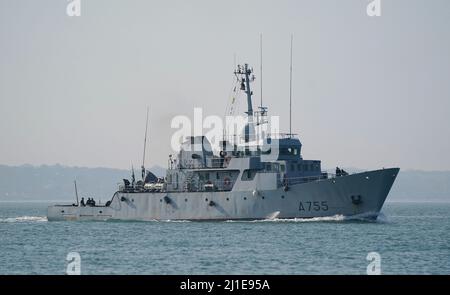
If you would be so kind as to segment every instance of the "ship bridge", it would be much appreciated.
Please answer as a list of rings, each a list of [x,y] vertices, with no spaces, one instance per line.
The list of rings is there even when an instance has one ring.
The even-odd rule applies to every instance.
[[[261,160],[266,162],[269,161],[281,161],[279,160],[291,161],[302,160],[301,151],[302,145],[298,137],[293,134],[279,134],[272,136],[268,136],[264,143],[260,148],[261,152]]]

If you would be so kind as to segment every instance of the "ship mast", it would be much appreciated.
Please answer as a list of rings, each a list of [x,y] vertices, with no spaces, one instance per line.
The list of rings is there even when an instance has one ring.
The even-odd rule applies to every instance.
[[[267,113],[267,107],[263,107],[263,80],[262,82],[263,74],[263,55],[262,34],[260,34],[260,102],[259,111],[255,112],[257,113],[256,117],[257,115],[256,125],[261,125],[268,122],[265,120]]]
[[[255,78],[253,74],[253,69],[249,68],[248,64],[244,64],[244,66],[238,65],[237,69],[234,73],[241,84],[239,88],[246,93],[247,99],[247,109],[246,113],[248,117],[248,122],[245,128],[245,142],[248,142],[250,139],[250,128],[253,128],[253,115],[254,115],[252,103],[252,98],[253,92],[251,91],[250,82],[253,82]]]
[[[147,139],[148,121],[149,111],[149,107],[147,107],[146,125],[145,130],[144,144],[143,155],[141,170],[142,180],[143,181],[145,182],[145,161],[146,145]]]
[[[292,60],[293,42],[293,34],[291,34],[290,54],[290,70],[289,91],[289,137],[291,138],[293,134],[292,133]]]

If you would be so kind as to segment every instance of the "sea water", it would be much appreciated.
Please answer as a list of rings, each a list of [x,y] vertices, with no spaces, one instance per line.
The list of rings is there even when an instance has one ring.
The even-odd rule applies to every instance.
[[[450,203],[386,203],[377,221],[347,219],[341,216],[309,219],[254,221],[194,222],[157,222],[47,222],[45,209],[51,204],[44,202],[0,202],[0,274],[65,274],[70,261],[66,260],[70,252],[79,253],[81,274],[365,274],[370,263],[367,258],[369,252],[379,253],[382,274],[450,274]]]

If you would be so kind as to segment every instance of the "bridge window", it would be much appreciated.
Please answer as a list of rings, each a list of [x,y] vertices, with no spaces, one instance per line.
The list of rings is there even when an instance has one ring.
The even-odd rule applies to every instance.
[[[278,163],[274,163],[272,164],[273,166],[274,171],[279,171],[280,167],[279,169],[279,164]]]
[[[248,181],[253,180],[256,174],[256,171],[249,169],[245,169],[247,170],[244,170],[242,175],[241,180],[246,181]]]
[[[285,165],[283,164],[281,164],[280,167],[281,172],[285,172]]]
[[[271,148],[270,148],[266,151],[267,150],[263,150],[262,149],[261,154],[266,155],[270,154],[271,152]]]
[[[295,156],[299,154],[299,148],[293,147],[290,147],[286,148],[280,148],[280,155],[293,155]]]

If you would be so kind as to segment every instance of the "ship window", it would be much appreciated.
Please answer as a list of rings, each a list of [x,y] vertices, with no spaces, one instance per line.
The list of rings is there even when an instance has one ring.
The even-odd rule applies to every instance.
[[[281,172],[285,172],[285,165],[281,164],[280,167]]]
[[[219,172],[216,172],[216,179],[220,179],[220,177]]]
[[[250,169],[246,169],[246,171],[245,169],[242,175],[241,180],[246,181],[253,180],[256,174],[256,171]]]
[[[290,165],[290,170],[293,171],[295,171],[295,165],[293,164]]]
[[[277,163],[273,163],[272,165],[275,171],[279,171],[279,164]]]
[[[308,165],[306,164],[304,164],[304,171],[308,171]]]
[[[266,170],[269,171],[271,171],[271,167],[272,169],[271,164],[267,164],[266,166]]]
[[[200,180],[206,181],[210,179],[210,177],[209,173],[199,173],[199,176]]]
[[[280,155],[298,155],[299,153],[299,148],[290,147],[288,148],[280,148]]]
[[[267,150],[268,151],[264,150],[261,152],[263,155],[267,155],[271,153],[271,148],[270,148]]]
[[[303,170],[301,168],[301,164],[297,164],[297,170],[299,171]]]

